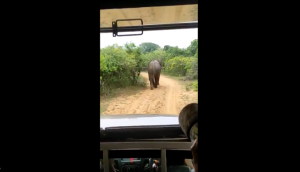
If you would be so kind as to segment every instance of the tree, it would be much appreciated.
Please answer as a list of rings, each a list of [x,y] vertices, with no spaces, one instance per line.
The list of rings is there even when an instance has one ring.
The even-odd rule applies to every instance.
[[[197,48],[196,52],[194,56],[194,57],[198,58],[198,48]]]
[[[140,47],[136,47],[134,43],[126,43],[125,46],[125,50],[131,58],[133,58],[135,61],[136,62],[134,68],[133,67],[131,71],[132,75],[132,80],[133,84],[137,83],[137,76],[138,78],[143,67],[144,62],[142,58],[141,53]]]
[[[160,46],[154,43],[148,42],[144,42],[146,43],[142,43],[138,46],[141,48],[141,52],[144,54],[155,51],[156,50],[160,48]]]
[[[170,58],[182,56],[188,56],[189,52],[188,54],[187,51],[184,49],[182,49],[177,46],[176,47],[168,46],[167,47],[165,46],[164,48],[168,55],[168,58]]]
[[[196,39],[192,41],[191,44],[187,49],[187,50],[189,54],[189,56],[194,56],[196,53],[198,49],[198,39]]]
[[[165,45],[163,49],[165,51],[166,51],[170,48],[172,47],[168,45]]]
[[[137,48],[134,43],[126,43],[124,47],[125,51],[129,54],[130,54]]]

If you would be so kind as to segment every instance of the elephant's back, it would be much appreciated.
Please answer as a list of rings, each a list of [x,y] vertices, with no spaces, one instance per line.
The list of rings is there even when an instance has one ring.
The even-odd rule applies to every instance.
[[[160,63],[156,60],[154,60],[150,62],[148,66],[148,71],[149,75],[151,73],[160,73],[161,69]]]
[[[156,60],[154,62],[154,66],[156,70],[160,70],[161,68],[161,67],[160,63]]]
[[[148,65],[148,72],[149,74],[153,73],[154,69],[154,65],[155,67],[154,62],[155,61],[151,61]]]

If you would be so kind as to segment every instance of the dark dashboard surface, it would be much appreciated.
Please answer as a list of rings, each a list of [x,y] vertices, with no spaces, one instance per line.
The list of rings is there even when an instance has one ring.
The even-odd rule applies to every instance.
[[[110,151],[109,152],[109,159],[120,158],[124,158],[124,161],[129,159],[130,157],[149,158],[160,158],[161,156],[161,151],[159,150],[112,150]],[[188,150],[166,150],[166,157],[182,157],[186,159],[192,159],[192,155],[190,151]],[[103,159],[103,152],[101,149],[100,154],[100,159]]]
[[[129,139],[165,139],[170,138],[170,139],[174,138],[178,138],[185,139],[187,138],[184,134],[179,125],[169,125],[165,126],[144,126],[124,127],[109,127],[104,129],[100,127],[100,138],[101,142],[118,141],[125,141]]]
[[[111,160],[113,160],[113,165],[117,172],[156,172],[160,170],[158,170],[161,166],[161,160],[160,155],[156,155],[155,157],[151,157],[133,158],[128,158],[128,154],[127,153],[127,158],[114,158],[110,157]],[[178,168],[182,168],[183,165],[185,170],[186,171],[190,172],[190,171],[189,167],[185,164],[185,160],[183,159],[192,159],[192,157],[190,151],[181,151],[173,152],[175,151],[171,152],[167,152],[166,158],[168,159],[172,159],[166,164],[170,163],[176,166],[173,167],[180,166],[182,166]],[[102,172],[103,170],[103,166],[101,163],[100,168]]]
[[[187,138],[182,131],[179,125],[166,125],[164,126],[145,126],[123,127],[109,127],[104,129],[100,127],[100,138],[102,143],[105,142],[117,143],[120,142],[129,142],[129,144],[136,142],[138,143],[147,142],[151,143],[152,142],[156,143],[161,142],[168,142],[172,143],[177,142],[189,142]],[[160,165],[160,159],[162,155],[161,150],[155,149],[150,149],[128,150],[120,148],[121,149],[108,149],[108,159],[113,160],[116,172],[155,172],[159,171]],[[181,159],[183,163],[185,159],[192,159],[192,155],[190,150],[172,150],[166,149],[166,153],[165,155],[167,159]],[[100,150],[100,159],[103,159],[103,150]],[[189,171],[187,166],[185,164],[185,169]],[[110,143],[106,143],[110,145]]]

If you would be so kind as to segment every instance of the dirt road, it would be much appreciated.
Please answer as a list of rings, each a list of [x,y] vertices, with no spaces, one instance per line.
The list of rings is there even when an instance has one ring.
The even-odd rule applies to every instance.
[[[104,115],[125,114],[178,114],[181,110],[186,104],[191,103],[197,102],[197,92],[191,91],[187,91],[184,86],[177,81],[161,74],[160,79],[160,85],[152,90],[150,90],[148,76],[147,72],[142,72],[140,75],[143,77],[147,78],[147,87],[136,94],[127,96],[123,95],[113,99],[109,104],[107,108],[103,113]]]

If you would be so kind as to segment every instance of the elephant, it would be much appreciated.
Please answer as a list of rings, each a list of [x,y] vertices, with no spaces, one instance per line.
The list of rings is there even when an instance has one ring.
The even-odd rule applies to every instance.
[[[155,60],[151,61],[148,65],[148,73],[150,84],[150,88],[152,91],[154,86],[154,89],[155,87],[156,89],[159,84],[160,75],[161,71],[161,64],[158,60]]]

